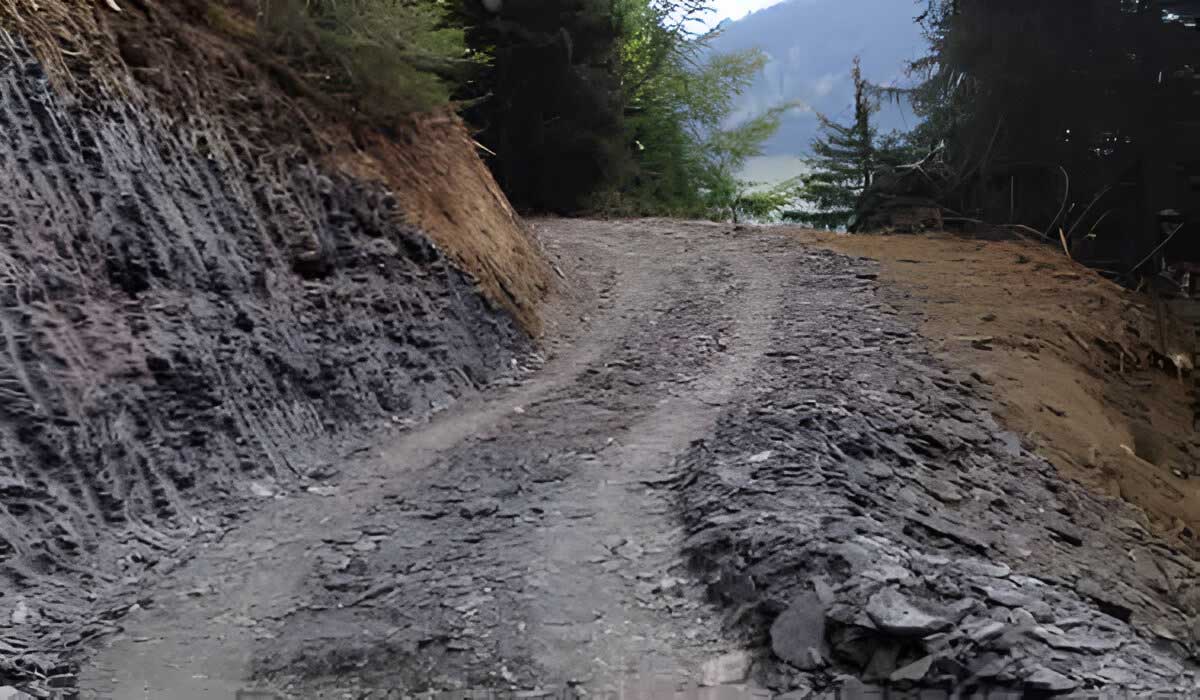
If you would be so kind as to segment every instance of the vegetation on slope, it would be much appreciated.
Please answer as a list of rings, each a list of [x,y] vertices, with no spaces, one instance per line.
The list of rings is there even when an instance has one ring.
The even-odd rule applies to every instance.
[[[702,30],[708,0],[571,0],[550,4],[528,0],[314,0],[261,0],[256,30],[263,45],[282,59],[305,83],[383,126],[410,112],[434,110],[456,100],[490,158],[493,173],[512,202],[520,209],[568,213],[588,210],[619,214],[666,214],[731,217],[741,190],[734,174],[779,125],[782,106],[738,125],[730,123],[734,97],[749,86],[766,61],[763,53],[751,50],[719,55],[708,46],[716,34]]]
[[[426,110],[448,102],[454,83],[465,78],[473,59],[466,49],[463,29],[448,25],[445,5],[433,0],[260,0],[257,25],[264,42],[331,95],[350,100],[360,111],[377,118],[392,118],[415,111]]]

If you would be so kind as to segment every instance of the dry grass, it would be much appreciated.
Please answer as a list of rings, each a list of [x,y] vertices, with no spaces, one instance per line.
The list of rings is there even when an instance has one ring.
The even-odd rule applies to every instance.
[[[445,114],[418,118],[405,130],[409,137],[403,140],[388,139],[378,134],[369,134],[364,149],[341,149],[331,156],[336,165],[359,177],[380,180],[396,193],[410,223],[427,232],[436,243],[477,279],[487,296],[512,312],[527,330],[536,335],[542,330],[538,308],[554,277],[538,243],[508,202],[478,155],[465,127],[457,117]]]
[[[69,3],[58,0],[0,0],[0,42],[19,39],[25,41],[42,63],[52,83],[61,90],[68,92],[79,90],[77,77],[85,73],[92,87],[113,95],[123,94],[124,82],[114,69],[121,66],[114,43],[105,40],[107,15],[115,15],[119,12],[101,2],[97,5]],[[104,70],[91,70],[97,66],[105,66]]]

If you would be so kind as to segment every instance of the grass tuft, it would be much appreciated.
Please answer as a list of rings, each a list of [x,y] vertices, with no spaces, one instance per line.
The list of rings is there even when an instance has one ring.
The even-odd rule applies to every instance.
[[[446,7],[437,0],[262,0],[258,20],[259,34],[269,48],[320,91],[348,102],[368,117],[384,120],[433,109],[448,103],[456,81],[466,77],[474,60],[469,59],[462,30],[446,25]]]

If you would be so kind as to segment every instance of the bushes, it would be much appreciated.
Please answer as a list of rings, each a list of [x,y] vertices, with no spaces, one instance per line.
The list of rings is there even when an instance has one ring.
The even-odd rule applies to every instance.
[[[709,0],[370,0],[258,0],[257,36],[289,69],[287,79],[333,99],[334,109],[343,104],[378,122],[445,104],[453,96],[468,105],[463,116],[478,129],[477,139],[493,153],[488,164],[510,200],[518,209],[569,214],[587,210],[629,214],[660,213],[693,216],[730,216],[739,190],[734,174],[778,125],[779,109],[735,127],[728,124],[735,96],[748,86],[767,59],[758,51],[716,55],[707,45],[713,34],[695,32]]]
[[[766,62],[766,55],[756,50],[720,54],[708,47],[713,34],[690,31],[709,9],[703,0],[620,0],[619,13],[623,30],[621,73],[626,109],[624,124],[626,143],[631,147],[627,168],[598,199],[609,213],[674,215],[688,217],[723,218],[732,217],[742,188],[735,175],[746,159],[759,154],[761,145],[778,127],[784,106],[738,124],[729,124],[736,96],[746,89]]]
[[[446,7],[437,0],[261,0],[258,23],[259,34],[269,49],[280,55],[313,86],[335,98],[346,100],[359,112],[374,119],[387,120],[416,111],[424,111],[448,102],[455,82],[466,78],[473,63],[479,62],[468,55],[462,30],[446,25]]]

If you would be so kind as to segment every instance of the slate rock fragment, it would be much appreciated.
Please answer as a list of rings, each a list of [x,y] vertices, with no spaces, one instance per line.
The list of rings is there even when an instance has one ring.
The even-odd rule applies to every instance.
[[[771,649],[778,658],[802,670],[814,670],[825,665],[826,648],[825,633],[825,609],[816,593],[811,591],[803,593],[795,599],[787,609],[777,617],[770,629]]]
[[[886,587],[871,596],[866,607],[866,613],[881,631],[899,637],[921,637],[948,629],[954,624],[944,610],[940,610],[937,605],[905,595],[893,587]]]

